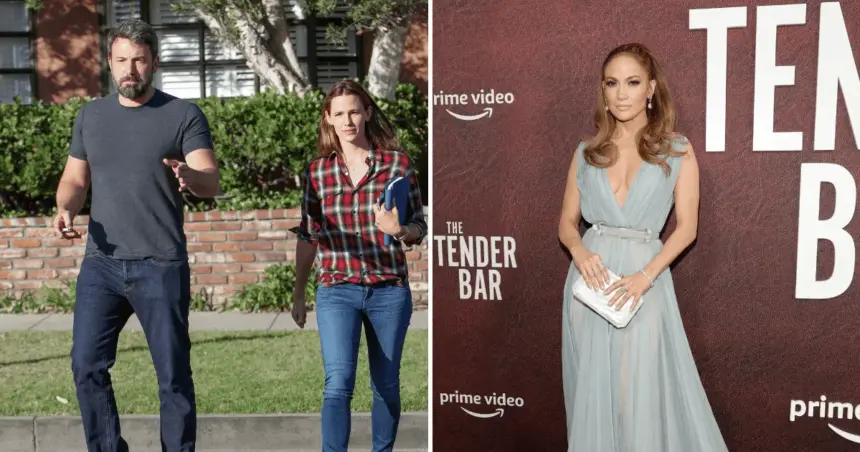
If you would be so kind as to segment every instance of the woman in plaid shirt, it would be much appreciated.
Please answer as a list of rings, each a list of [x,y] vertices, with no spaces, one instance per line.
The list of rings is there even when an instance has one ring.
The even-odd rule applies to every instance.
[[[316,309],[325,374],[325,385],[322,412],[322,432],[323,452],[347,451],[351,427],[350,406],[355,382],[358,348],[362,324],[365,328],[373,394],[372,421],[374,452],[392,451],[401,412],[399,380],[401,354],[412,312],[412,298],[408,280],[408,268],[403,247],[419,243],[427,236],[420,191],[413,169],[412,159],[398,148],[394,128],[360,84],[347,80],[334,84],[326,98],[319,126],[319,155],[307,168],[303,181],[302,219],[299,226],[292,229],[298,236],[296,252],[297,271],[292,316],[301,328],[305,322],[305,293],[308,276],[314,261],[318,257]],[[408,177],[410,192],[406,224],[400,225],[397,208],[388,211],[378,202],[387,183],[400,176]],[[392,235],[391,245],[385,245],[384,234]]]

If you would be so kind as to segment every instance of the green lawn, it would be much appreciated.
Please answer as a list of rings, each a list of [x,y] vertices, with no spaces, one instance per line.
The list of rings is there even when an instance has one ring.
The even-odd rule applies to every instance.
[[[317,333],[313,331],[285,332],[192,332],[192,359],[199,414],[224,413],[292,413],[320,411],[324,377]],[[7,332],[0,335],[0,416],[77,415],[78,411],[70,365],[71,332]],[[111,373],[120,414],[158,414],[157,384],[152,362],[142,333],[124,332],[120,338],[117,362]],[[427,330],[409,331],[401,369],[401,383],[403,411],[426,411],[428,386]],[[365,344],[362,337],[355,394],[352,407],[353,411],[370,411],[371,397]]]

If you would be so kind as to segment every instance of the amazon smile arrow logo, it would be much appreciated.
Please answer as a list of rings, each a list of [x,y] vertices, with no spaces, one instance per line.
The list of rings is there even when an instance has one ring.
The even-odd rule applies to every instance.
[[[818,401],[792,400],[790,406],[790,413],[789,420],[794,423],[796,419],[804,417],[814,419],[844,419],[857,421],[860,420],[860,405],[856,405],[851,403],[828,401],[826,396],[822,395]],[[828,422],[827,426],[835,433],[842,438],[853,443],[860,444],[860,435],[843,430]]]
[[[855,443],[860,444],[860,435],[853,434],[840,429],[836,427],[831,424],[828,424],[828,427],[838,435],[843,438],[847,440]]]
[[[447,93],[443,91],[433,95],[433,105],[445,107],[445,111],[454,118],[464,121],[474,121],[486,118],[487,119],[491,118],[495,110],[505,105],[509,105],[514,103],[515,97],[513,93],[498,92],[494,89],[480,89],[480,91],[473,93]],[[463,111],[475,111],[475,106],[481,108],[480,112],[475,114],[467,114]]]
[[[497,417],[495,416],[502,417],[504,414],[504,408],[497,408],[494,412],[490,413],[479,413],[473,412],[463,407],[460,407],[463,411],[470,415],[474,417],[487,419],[488,418]]]
[[[493,109],[488,107],[484,109],[484,112],[476,115],[464,115],[455,113],[448,109],[445,110],[452,116],[458,119],[468,121],[472,121],[480,119],[484,117],[488,117],[488,118],[492,117]]]

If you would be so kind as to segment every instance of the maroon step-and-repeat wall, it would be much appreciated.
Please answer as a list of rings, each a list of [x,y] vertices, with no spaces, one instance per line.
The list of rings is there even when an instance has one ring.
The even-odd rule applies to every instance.
[[[566,175],[577,142],[592,133],[601,62],[612,47],[632,40],[646,44],[664,64],[679,115],[678,131],[690,138],[700,164],[701,208],[697,242],[672,266],[681,312],[700,375],[730,451],[842,451],[860,449],[860,298],[855,261],[857,188],[860,160],[860,2],[643,1],[433,0],[433,204],[434,451],[566,451],[561,362],[561,305],[569,259],[556,235]],[[671,217],[663,240],[675,224]]]

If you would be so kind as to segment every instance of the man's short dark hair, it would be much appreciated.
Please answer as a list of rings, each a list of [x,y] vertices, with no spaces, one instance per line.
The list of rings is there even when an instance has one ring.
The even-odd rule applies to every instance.
[[[120,23],[111,29],[108,34],[108,55],[110,58],[113,43],[119,38],[125,38],[138,45],[144,44],[149,47],[153,60],[158,56],[158,37],[152,26],[142,20],[136,19],[130,19]]]

